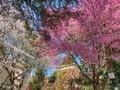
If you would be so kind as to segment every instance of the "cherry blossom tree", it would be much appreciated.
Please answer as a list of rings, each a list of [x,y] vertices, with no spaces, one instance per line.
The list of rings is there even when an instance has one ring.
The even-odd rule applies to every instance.
[[[14,19],[15,14],[16,15],[18,15],[18,12],[15,10],[10,8],[13,8],[7,4],[7,6],[5,3],[4,7],[1,7],[1,9],[5,9],[7,10],[3,11],[4,15],[1,14],[0,17],[0,89],[3,90],[13,90],[13,88],[17,88],[17,90],[20,90],[23,84],[23,82],[27,76],[28,72],[29,74],[31,70],[30,60],[32,59],[32,60],[36,58],[33,56],[32,56],[35,51],[32,47],[31,49],[31,44],[29,42],[28,37],[26,40],[26,38],[28,34],[24,25],[25,25],[25,22],[23,20],[17,19],[18,20]],[[30,48],[29,49],[29,50],[26,49]],[[31,54],[29,53],[32,52]]]
[[[117,0],[79,0],[79,5],[78,7],[68,6],[62,10],[57,10],[53,8],[47,8],[46,11],[46,17],[44,17],[40,23],[44,26],[38,30],[39,36],[40,34],[39,39],[36,45],[38,47],[39,57],[46,55],[50,57],[54,60],[54,57],[59,54],[64,53],[71,55],[81,72],[86,78],[90,80],[90,81],[93,85],[93,89],[95,90],[99,90],[99,79],[102,68],[105,67],[109,68],[110,70],[114,69],[112,67],[112,60],[116,59],[115,58],[115,57],[119,57],[120,47],[120,2]],[[85,65],[89,66],[91,68],[91,72],[92,72],[91,76],[87,76],[83,71],[82,73],[82,69],[78,63],[77,64],[76,58],[81,58]]]

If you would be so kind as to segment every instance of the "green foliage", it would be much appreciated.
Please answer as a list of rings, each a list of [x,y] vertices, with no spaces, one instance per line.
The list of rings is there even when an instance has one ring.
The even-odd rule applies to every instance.
[[[36,70],[34,78],[33,76],[32,87],[33,85],[33,90],[40,90],[42,88],[42,84],[45,76],[45,71],[46,73],[45,66],[44,68],[39,65],[40,66],[37,66]]]
[[[41,82],[42,82],[45,76],[44,70],[40,70],[42,69],[38,67],[36,71],[36,76],[38,81],[39,80]]]
[[[55,75],[54,75],[50,77],[49,78],[49,83],[55,83],[56,79]]]
[[[89,85],[82,85],[81,89],[84,90],[92,90],[92,87]]]
[[[116,78],[116,79],[120,84],[120,68],[119,70],[120,66],[120,62],[114,61],[113,64],[114,69]]]
[[[36,68],[35,75],[33,78],[32,83],[33,90],[40,90],[42,88],[43,84],[44,76],[45,78],[47,68],[49,63],[48,64],[48,59],[49,58],[45,57],[41,59],[35,59],[34,62],[35,66],[33,67]]]
[[[36,76],[34,78],[33,76],[32,88],[34,90],[40,90],[42,86],[42,85]]]
[[[100,72],[100,76],[104,78],[106,77],[106,68],[102,68]]]

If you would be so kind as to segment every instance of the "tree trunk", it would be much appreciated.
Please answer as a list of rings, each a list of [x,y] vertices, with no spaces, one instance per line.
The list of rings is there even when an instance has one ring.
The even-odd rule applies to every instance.
[[[93,90],[100,90],[100,87],[98,83],[93,83]]]
[[[99,78],[97,78],[97,73],[95,69],[95,64],[92,65],[93,71],[92,69],[93,75],[93,90],[100,90],[99,82]]]

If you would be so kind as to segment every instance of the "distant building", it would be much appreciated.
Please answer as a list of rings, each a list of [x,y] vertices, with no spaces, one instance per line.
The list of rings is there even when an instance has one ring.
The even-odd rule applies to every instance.
[[[56,72],[54,74],[56,78],[56,82],[54,83],[48,83],[48,85],[42,90],[70,90],[76,85],[72,85],[78,82],[75,81],[79,78],[79,75],[80,71],[70,56],[67,55],[64,59],[60,66],[58,67]]]
[[[45,85],[48,84],[49,80],[48,81],[48,77],[45,77],[43,81],[44,86]]]

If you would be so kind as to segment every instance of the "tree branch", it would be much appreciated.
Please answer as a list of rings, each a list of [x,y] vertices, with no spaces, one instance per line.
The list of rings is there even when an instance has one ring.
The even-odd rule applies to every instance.
[[[19,52],[17,53],[23,54],[29,57],[34,59],[36,57],[34,57],[23,50],[19,49],[11,44],[9,43],[5,43],[3,44],[9,46],[15,50],[13,51]]]
[[[74,60],[75,63],[81,72],[83,76],[84,75],[92,84],[94,82],[88,77],[90,76],[88,76],[84,73],[83,72],[81,68],[77,62],[78,61]],[[75,59],[73,55],[71,53],[72,58]]]

